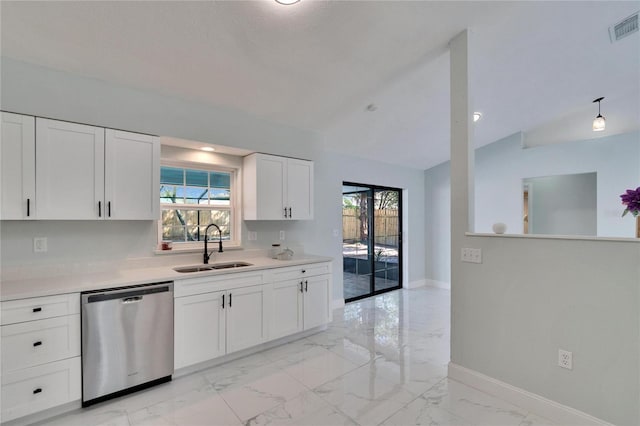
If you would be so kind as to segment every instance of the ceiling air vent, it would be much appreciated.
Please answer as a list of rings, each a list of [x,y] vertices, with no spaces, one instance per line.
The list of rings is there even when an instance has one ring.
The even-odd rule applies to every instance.
[[[620,22],[609,28],[609,34],[612,42],[618,41],[623,38],[628,36],[636,32],[638,32],[639,28],[638,23],[638,18],[639,12],[637,12],[632,15],[628,17]]]

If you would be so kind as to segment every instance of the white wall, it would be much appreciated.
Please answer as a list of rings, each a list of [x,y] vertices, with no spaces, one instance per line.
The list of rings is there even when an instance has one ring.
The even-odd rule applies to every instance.
[[[525,178],[597,172],[597,236],[634,238],[634,223],[629,217],[621,218],[623,208],[619,197],[626,189],[640,185],[640,132],[629,133],[584,141],[577,141],[554,145],[548,145],[525,149],[521,149],[521,134],[516,134],[476,150],[475,191],[476,196],[475,211],[475,232],[492,232],[492,224],[496,222],[507,223],[507,233],[522,233],[523,204],[522,199],[522,180]]]
[[[244,222],[243,235],[249,230],[258,232],[258,242],[243,241],[243,246],[250,248],[265,248],[278,238],[280,229],[286,231],[288,245],[302,245],[308,253],[334,256],[334,299],[342,299],[342,276],[341,237],[332,235],[334,230],[341,231],[341,185],[344,180],[400,187],[406,190],[407,216],[404,227],[412,232],[405,241],[408,267],[407,281],[424,281],[424,190],[423,171],[352,158],[321,150],[325,142],[320,134],[265,121],[236,111],[212,107],[201,103],[134,89],[2,58],[0,107],[4,110],[154,134],[201,141],[251,150],[315,160],[315,221]],[[104,263],[153,256],[157,235],[155,222],[47,221],[25,222],[1,222],[2,269],[26,266],[57,265],[63,270],[67,264],[82,268],[92,263]],[[35,235],[47,237],[49,251],[44,254],[32,254],[32,239]]]
[[[450,178],[452,199],[451,260],[451,362],[615,424],[640,425],[640,288],[640,240],[616,241],[468,235],[467,217],[472,217],[473,204],[465,202],[472,199],[473,181],[466,178],[473,175],[473,164],[467,163],[473,142],[464,137],[472,111],[465,106],[471,91],[463,87],[465,82],[467,47],[457,36],[451,43],[452,109],[451,174]],[[463,247],[479,248],[482,252],[482,264],[461,263],[459,254]],[[573,352],[573,370],[560,369],[557,365],[559,348]],[[442,183],[439,174],[426,171],[426,182]],[[636,173],[625,185],[632,185],[639,178]],[[546,157],[537,161],[555,163],[555,159]],[[439,187],[427,187],[428,197]],[[500,182],[494,182],[494,191],[500,192]],[[495,166],[513,168],[512,163]],[[517,182],[517,192],[521,192],[521,183]]]
[[[573,142],[525,149],[521,148],[521,134],[515,134],[475,150],[475,231],[481,233],[492,233],[492,225],[497,222],[507,223],[507,233],[521,233],[523,224],[522,180],[530,177],[597,172],[597,235],[615,237],[634,237],[634,221],[632,217],[620,217],[623,210],[619,196],[625,190],[640,185],[640,131],[593,140]],[[450,191],[451,187],[450,172],[450,163],[447,162],[425,171],[425,201],[427,264],[427,279],[450,283]]]

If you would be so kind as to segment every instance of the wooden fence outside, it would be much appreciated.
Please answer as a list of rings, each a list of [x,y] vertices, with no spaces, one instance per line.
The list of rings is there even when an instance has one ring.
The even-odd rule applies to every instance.
[[[374,219],[375,228],[375,244],[390,246],[398,246],[398,235],[399,225],[398,210],[394,209],[374,210],[375,220]],[[363,239],[361,235],[360,208],[343,208],[343,241],[350,241],[357,242]],[[366,222],[365,224],[365,233],[366,231]]]

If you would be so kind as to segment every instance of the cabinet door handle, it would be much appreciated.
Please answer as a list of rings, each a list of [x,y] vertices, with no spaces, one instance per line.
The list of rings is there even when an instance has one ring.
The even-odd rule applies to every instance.
[[[301,281],[300,284],[300,292],[302,293],[304,292],[303,287],[303,281]]]
[[[30,200],[28,197],[27,202],[27,217],[31,216],[30,215]]]
[[[37,341],[33,343],[33,347],[41,346],[42,345],[42,341]]]
[[[102,217],[101,205],[101,201],[99,201],[98,204],[98,216],[101,217]]]
[[[108,217],[111,217],[111,203],[109,200],[108,205]]]
[[[41,388],[37,388],[33,390],[33,394],[37,394],[42,392],[42,389]]]
[[[292,218],[292,209],[293,208],[289,207],[289,218]]]
[[[287,218],[287,209],[285,206],[284,211],[284,217]]]
[[[308,280],[305,280],[305,292],[308,292]]]
[[[225,296],[223,293],[222,298],[222,309],[226,308],[225,307]]]
[[[42,308],[40,307],[35,307],[37,308],[33,308],[32,311],[34,313],[41,312],[42,310]]]
[[[229,297],[229,307],[232,307],[232,295],[230,292]]]

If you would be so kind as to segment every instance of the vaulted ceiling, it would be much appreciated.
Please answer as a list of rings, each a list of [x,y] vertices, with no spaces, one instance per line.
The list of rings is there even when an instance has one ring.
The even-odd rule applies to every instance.
[[[636,128],[640,120],[640,39],[638,33],[611,44],[607,28],[640,9],[640,1],[545,2],[425,1],[334,1],[304,0],[286,7],[271,0],[248,1],[15,2],[1,1],[2,55],[38,65],[245,112],[262,119],[323,133],[328,150],[424,169],[448,159],[449,129],[449,88],[448,41],[467,27],[473,32],[474,108],[484,116],[476,125],[476,144],[483,145],[519,131],[530,132],[568,117],[584,116],[587,137],[591,119],[598,110],[590,101],[604,95],[603,114],[608,117],[608,134]],[[570,126],[580,126],[581,119],[573,119]],[[376,111],[366,111],[368,104],[375,104]]]

